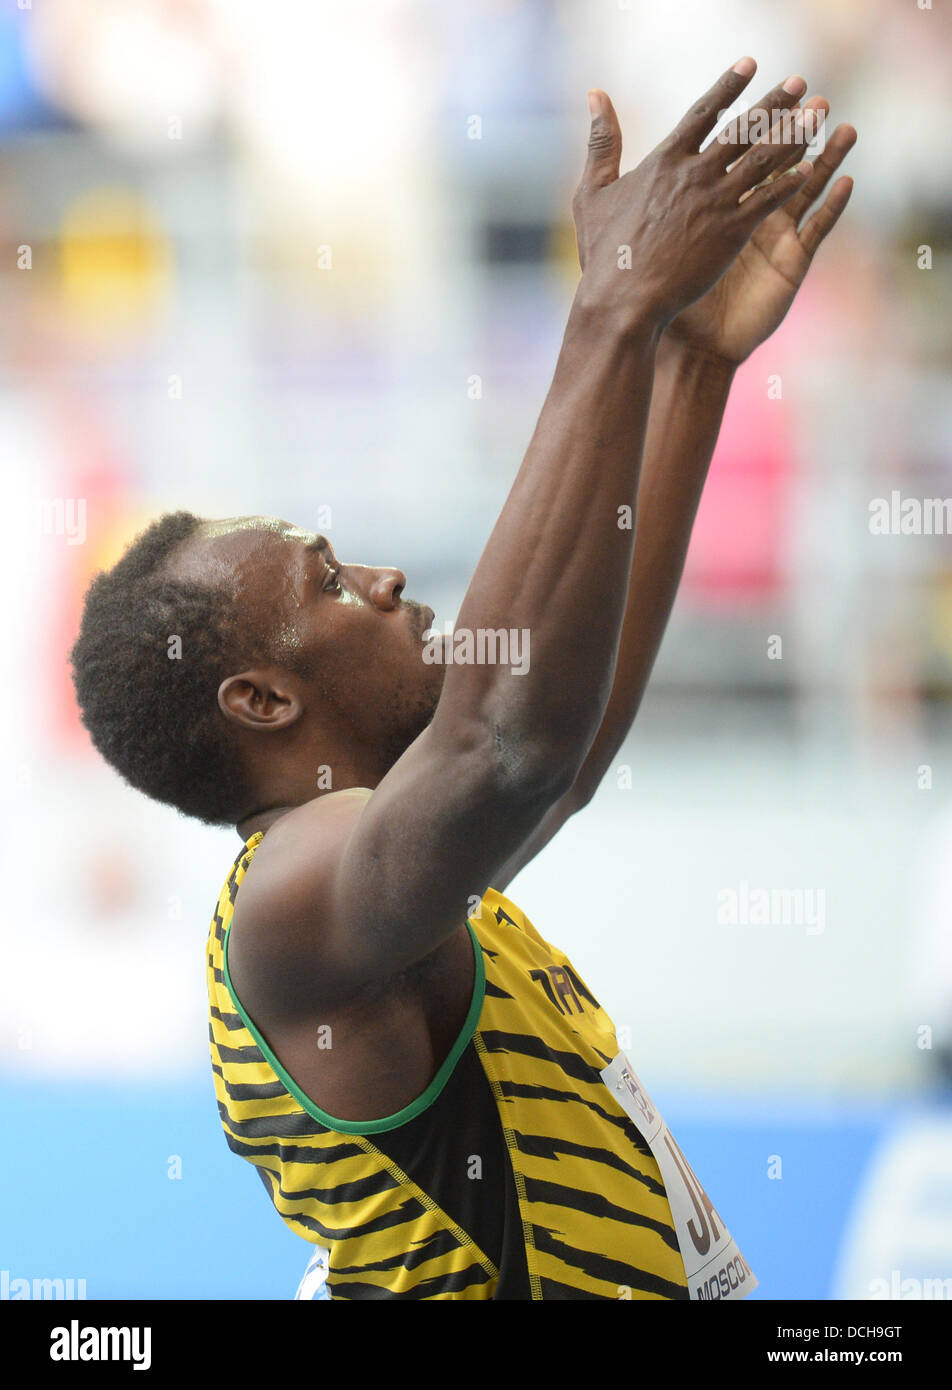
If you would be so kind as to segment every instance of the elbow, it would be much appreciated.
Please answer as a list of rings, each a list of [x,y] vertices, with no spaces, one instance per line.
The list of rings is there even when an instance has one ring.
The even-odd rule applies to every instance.
[[[560,801],[574,786],[579,772],[578,754],[555,746],[543,739],[529,737],[517,739],[505,735],[496,724],[493,729],[491,758],[494,778],[508,796],[543,806]]]
[[[428,732],[441,753],[457,770],[457,781],[470,786],[471,794],[504,805],[520,804],[544,809],[562,798],[576,781],[584,755],[582,749],[569,749],[549,738],[512,728],[509,724],[492,718],[449,725],[440,719],[438,714]]]

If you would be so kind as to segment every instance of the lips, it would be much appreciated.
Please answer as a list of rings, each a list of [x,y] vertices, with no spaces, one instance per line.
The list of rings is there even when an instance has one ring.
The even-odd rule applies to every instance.
[[[422,640],[426,632],[432,624],[434,617],[434,610],[429,607],[420,606],[419,610],[420,618],[419,637]]]

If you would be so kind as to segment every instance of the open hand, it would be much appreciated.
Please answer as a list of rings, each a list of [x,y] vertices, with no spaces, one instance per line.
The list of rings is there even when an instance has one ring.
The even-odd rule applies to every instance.
[[[668,337],[699,347],[734,364],[740,363],[776,329],[789,309],[818,248],[842,214],[852,193],[853,179],[839,177],[820,207],[807,219],[807,213],[855,142],[858,135],[852,125],[840,124],[813,165],[809,178],[793,196],[759,223],[726,272],[705,295],[685,308],[668,326]],[[806,104],[824,115],[829,103],[819,96]]]
[[[796,195],[815,170],[808,162],[789,167],[802,154],[813,131],[803,129],[799,112],[787,142],[766,137],[746,147],[713,142],[701,151],[700,146],[716,125],[719,116],[747,86],[757,65],[747,57],[723,74],[707,93],[694,103],[674,130],[634,169],[620,178],[621,132],[613,106],[603,91],[590,92],[593,115],[586,166],[572,202],[583,276],[580,288],[587,302],[627,323],[642,321],[653,329],[666,328],[679,313],[712,290],[763,221]],[[684,322],[680,329],[716,337],[716,324]],[[795,98],[784,94],[788,106]]]

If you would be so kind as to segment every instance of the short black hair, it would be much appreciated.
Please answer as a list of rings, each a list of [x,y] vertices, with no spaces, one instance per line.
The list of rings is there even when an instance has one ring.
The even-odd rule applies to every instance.
[[[221,680],[268,654],[266,642],[247,631],[234,594],[225,587],[168,577],[162,568],[178,546],[195,534],[205,520],[185,510],[164,514],[137,537],[111,570],[96,574],[86,594],[79,634],[70,655],[81,718],[96,748],[129,784],[153,798],[211,825],[232,825],[255,810],[253,796],[232,732],[216,701]]]

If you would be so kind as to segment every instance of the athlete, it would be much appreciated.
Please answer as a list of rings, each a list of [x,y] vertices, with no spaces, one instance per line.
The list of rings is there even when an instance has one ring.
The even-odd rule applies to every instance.
[[[840,125],[813,165],[802,156],[829,104],[796,76],[773,89],[724,139],[707,139],[756,70],[748,57],[725,72],[638,167],[620,178],[621,131],[608,95],[595,89],[587,162],[572,204],[582,270],[553,379],[528,451],[470,582],[452,635],[433,637],[433,611],[405,597],[402,571],[343,562],[325,536],[268,516],[210,522],[183,511],[159,518],[90,589],[72,661],[80,708],[95,745],[133,786],[209,823],[235,825],[243,843],[217,904],[208,939],[211,1056],[222,1124],[230,1147],[253,1164],[283,1220],[315,1248],[299,1296],[338,1299],[742,1298],[757,1281],[618,1044],[612,1022],[576,969],[504,893],[510,880],[593,795],[634,720],[673,603],[699,498],[735,369],[785,316],[817,248],[846,206],[853,182],[842,177],[809,215],[857,134]],[[526,634],[521,663],[506,662],[503,638]]]

